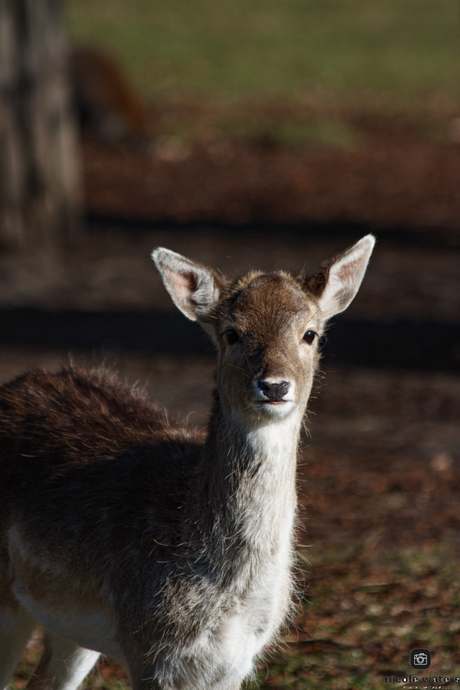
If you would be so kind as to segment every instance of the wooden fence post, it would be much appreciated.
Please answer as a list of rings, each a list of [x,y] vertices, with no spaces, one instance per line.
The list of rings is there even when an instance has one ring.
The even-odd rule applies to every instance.
[[[75,121],[68,78],[68,55],[62,15],[62,4],[60,0],[0,0],[0,244],[19,248],[35,248],[55,245],[76,232],[81,206],[80,166]]]

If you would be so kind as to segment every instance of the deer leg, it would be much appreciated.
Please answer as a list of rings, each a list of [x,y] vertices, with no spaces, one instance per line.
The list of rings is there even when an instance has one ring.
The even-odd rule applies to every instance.
[[[20,657],[32,633],[38,622],[31,614],[22,607],[16,606],[2,606],[0,609],[0,689],[5,688],[14,672]]]
[[[27,686],[27,690],[76,690],[93,667],[100,655],[100,653],[86,649],[47,631],[44,641],[44,652],[34,675]]]

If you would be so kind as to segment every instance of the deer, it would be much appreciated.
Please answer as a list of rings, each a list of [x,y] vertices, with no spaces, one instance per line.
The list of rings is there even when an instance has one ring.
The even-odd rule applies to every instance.
[[[329,318],[347,308],[359,289],[376,239],[369,234],[321,267],[311,276],[254,271],[232,279],[166,248],[157,248],[151,256],[174,303],[187,318],[198,322],[214,341],[218,355],[211,409],[205,431],[172,421],[140,390],[119,381],[111,371],[67,366],[57,373],[33,369],[0,387],[0,688],[5,687],[36,625],[44,628],[44,651],[28,686],[28,690],[76,690],[102,654],[115,658],[128,670],[133,690],[236,690],[252,675],[266,648],[275,643],[292,609],[296,526],[296,466],[301,428],[320,355],[318,342]]]

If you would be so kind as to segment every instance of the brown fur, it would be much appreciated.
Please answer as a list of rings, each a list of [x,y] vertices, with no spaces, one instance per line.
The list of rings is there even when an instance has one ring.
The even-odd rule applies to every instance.
[[[133,446],[157,441],[166,430],[173,431],[180,427],[167,421],[165,414],[151,404],[143,392],[122,384],[113,373],[103,368],[87,371],[72,367],[53,374],[39,370],[31,370],[1,388],[0,405],[0,441],[16,428],[21,428],[21,446],[17,448],[19,453],[36,452],[37,447],[43,457],[57,453],[78,464],[93,462],[100,457],[119,454]]]

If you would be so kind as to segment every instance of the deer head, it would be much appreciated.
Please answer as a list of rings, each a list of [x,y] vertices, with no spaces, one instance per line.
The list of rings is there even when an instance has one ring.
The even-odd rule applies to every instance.
[[[367,235],[352,247],[322,265],[312,277],[293,277],[284,272],[265,273],[252,272],[239,279],[230,281],[208,268],[165,248],[158,248],[151,255],[175,304],[189,319],[198,321],[211,336],[218,349],[217,387],[221,403],[231,412],[249,422],[266,422],[284,419],[296,412],[303,416],[319,357],[318,340],[328,319],[346,309],[356,294],[363,278],[375,241],[373,235]]]

